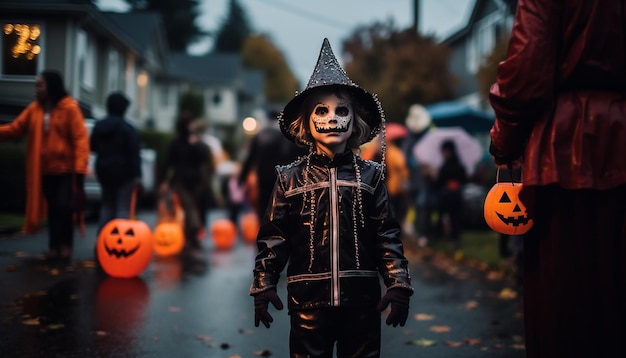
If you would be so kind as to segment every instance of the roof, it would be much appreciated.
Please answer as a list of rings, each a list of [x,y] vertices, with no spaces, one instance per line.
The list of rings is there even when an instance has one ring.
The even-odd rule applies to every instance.
[[[475,0],[471,13],[465,25],[457,31],[453,33],[444,39],[441,43],[451,44],[465,37],[471,30],[472,26],[478,19],[481,10],[485,5],[489,1],[494,1],[498,5],[506,7],[511,14],[515,14],[517,4],[517,0]]]
[[[212,53],[200,56],[193,56],[182,53],[177,53],[169,55],[167,73],[170,78],[184,79],[190,82],[214,85],[234,85],[239,86],[244,84],[241,81],[243,77],[241,71],[243,72],[241,55],[231,53]]]
[[[150,47],[154,42],[156,36],[155,32],[159,30],[162,26],[161,21],[161,15],[155,12],[129,12],[125,13],[113,12],[102,12],[103,15],[115,26],[129,37],[133,45],[140,53],[145,55]]]

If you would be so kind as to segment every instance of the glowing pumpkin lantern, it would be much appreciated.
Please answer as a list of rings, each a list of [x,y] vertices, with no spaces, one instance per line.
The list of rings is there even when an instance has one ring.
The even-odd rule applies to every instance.
[[[231,249],[234,245],[236,241],[237,235],[237,229],[235,225],[231,220],[227,219],[218,219],[211,225],[211,234],[216,248],[223,250]]]
[[[240,222],[240,231],[243,237],[246,242],[255,242],[258,233],[259,227],[259,221],[255,212],[248,212],[241,217]]]
[[[526,208],[519,198],[519,194],[523,186],[521,183],[507,182],[497,182],[490,190],[486,196],[484,204],[484,217],[486,222],[491,229],[501,234],[514,235],[521,235],[526,233],[533,225],[533,221],[528,214]]]
[[[170,222],[162,222],[156,226],[153,236],[153,240],[154,252],[159,256],[169,256],[179,254],[184,247],[185,239],[183,229],[178,223]]]
[[[97,241],[96,250],[99,264],[108,275],[119,278],[130,278],[139,276],[148,266],[153,256],[153,237],[151,229],[145,222],[139,220],[118,218],[110,221],[102,228]],[[133,192],[131,203],[131,211],[130,218],[134,217],[134,210],[136,194],[137,193]]]

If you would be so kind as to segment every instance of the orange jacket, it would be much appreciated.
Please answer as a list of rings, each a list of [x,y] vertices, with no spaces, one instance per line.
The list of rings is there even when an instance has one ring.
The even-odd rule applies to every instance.
[[[386,181],[387,188],[390,196],[402,195],[406,193],[406,189],[408,188],[409,174],[408,168],[404,154],[397,146],[389,142],[388,141],[386,149],[386,166],[387,170]]]
[[[59,101],[57,105],[51,112],[48,131],[44,131],[44,111],[37,101],[32,102],[13,122],[0,126],[0,141],[16,139],[27,135],[26,172],[27,188],[26,209],[24,229],[27,233],[33,233],[38,229],[40,221],[45,214],[41,186],[41,176],[48,174],[86,173],[89,157],[89,140],[82,113],[78,104],[73,98],[67,96]]]

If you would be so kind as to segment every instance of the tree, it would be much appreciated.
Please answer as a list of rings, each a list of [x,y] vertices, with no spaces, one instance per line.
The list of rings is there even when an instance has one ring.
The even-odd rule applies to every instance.
[[[497,71],[499,63],[505,59],[510,37],[508,34],[498,39],[492,51],[484,60],[477,72],[476,77],[481,101],[484,105],[488,105],[489,101],[489,91],[491,86],[496,80]]]
[[[242,52],[244,67],[262,70],[265,76],[265,92],[266,98],[269,102],[280,103],[285,103],[292,98],[294,94],[298,89],[298,81],[290,69],[281,51],[274,46],[268,37],[264,35],[254,35],[248,37],[243,45]]]
[[[125,0],[134,12],[147,11],[160,13],[162,17],[169,48],[175,52],[186,52],[188,46],[199,40],[202,37],[209,34],[199,28],[195,21],[200,14],[199,5],[199,0]]]
[[[204,113],[204,107],[205,109],[204,100],[202,94],[197,93],[192,91],[188,91],[181,94],[179,99],[178,108],[179,113],[185,112],[189,112],[195,117],[201,117]]]
[[[350,37],[343,41],[344,66],[350,78],[357,84],[370,92],[377,94],[384,108],[387,120],[391,122],[403,122],[412,103],[428,104],[452,98],[452,89],[455,79],[448,69],[449,48],[436,42],[433,37],[420,35],[411,28],[400,31],[394,28],[393,21],[384,22],[377,22],[368,26],[361,26],[355,29]]]
[[[252,30],[248,20],[247,15],[242,7],[237,0],[230,0],[228,14],[217,31],[214,44],[214,52],[221,52],[240,53],[247,37],[251,34]]]

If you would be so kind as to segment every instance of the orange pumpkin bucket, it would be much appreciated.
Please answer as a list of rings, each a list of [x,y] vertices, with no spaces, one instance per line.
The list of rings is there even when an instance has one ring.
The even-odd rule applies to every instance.
[[[511,182],[500,182],[500,170],[498,169],[496,176],[496,182],[486,195],[484,205],[484,218],[489,227],[494,231],[502,234],[513,235],[522,235],[529,231],[533,225],[533,220],[529,216],[525,206],[519,198],[519,194],[523,186],[521,182],[514,182],[511,175]]]
[[[227,250],[232,248],[236,242],[237,236],[237,229],[235,225],[231,220],[223,218],[224,219],[218,219],[212,224],[211,229],[211,235],[216,248],[220,250]]]
[[[102,228],[97,241],[96,249],[98,261],[103,270],[110,276],[120,278],[131,278],[139,276],[148,266],[153,256],[153,235],[151,229],[145,222],[135,219],[136,190],[133,190],[131,198],[130,219],[117,218],[110,221]]]

